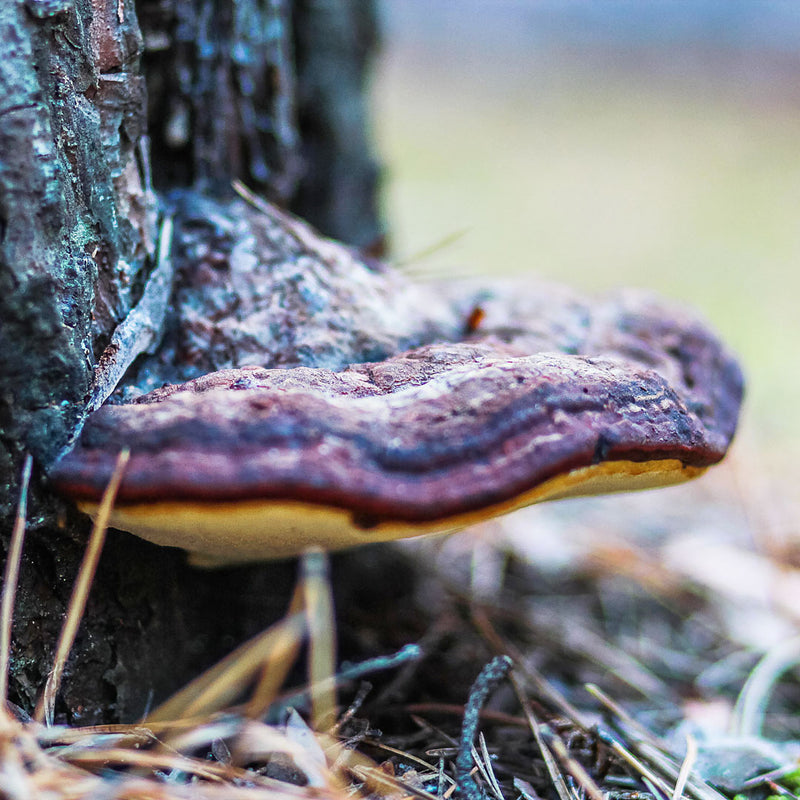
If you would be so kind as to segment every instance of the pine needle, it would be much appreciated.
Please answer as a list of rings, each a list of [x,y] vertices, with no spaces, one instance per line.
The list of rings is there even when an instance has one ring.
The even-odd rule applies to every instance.
[[[643,761],[639,758],[619,741],[608,733],[600,731],[598,733],[601,739],[610,749],[633,769],[643,779],[648,781],[652,784],[666,797],[670,797],[672,793],[672,788]]]
[[[698,754],[698,748],[697,743],[693,736],[689,735],[686,738],[687,746],[686,753],[679,772],[672,795],[672,800],[680,800],[683,794]]]
[[[253,720],[263,716],[273,703],[299,653],[303,638],[287,628],[283,634],[279,634],[275,642],[275,650],[268,655],[261,668],[261,674],[258,682],[245,709],[245,715]],[[303,610],[304,599],[302,586],[298,583],[293,593],[286,616],[289,617],[300,614]]]
[[[743,736],[761,736],[768,704],[776,685],[782,676],[800,662],[800,635],[779,642],[763,656],[752,670],[736,701],[733,717],[730,726],[732,735]]]
[[[580,762],[570,756],[568,749],[562,740],[546,725],[540,725],[541,739],[546,742],[551,752],[556,756],[563,766],[591,800],[605,800],[603,793]]]
[[[424,272],[425,268],[421,268],[413,266],[420,262],[450,247],[454,244],[462,240],[471,232],[471,228],[463,228],[465,229],[455,230],[440,239],[405,257],[396,261],[394,265],[399,269],[412,273]],[[451,270],[446,274],[452,274]]]
[[[103,546],[109,518],[130,454],[129,449],[123,449],[118,456],[114,470],[101,500],[98,512],[70,600],[67,613],[58,644],[53,666],[32,717],[39,722],[45,721],[48,726],[53,724],[54,705],[67,659],[74,643],[77,632],[84,613],[88,596]]]
[[[165,723],[192,717],[199,717],[211,714],[222,709],[246,688],[247,684],[260,674],[267,661],[278,662],[294,650],[296,641],[300,640],[305,629],[305,621],[302,615],[297,614],[285,618],[242,645],[167,700],[146,718],[145,725],[158,727],[157,723]],[[283,648],[283,655],[277,652],[278,647]]]
[[[302,559],[302,581],[309,634],[309,678],[313,728],[318,731],[328,730],[334,724],[336,713],[336,684],[333,679],[335,668],[335,624],[332,594],[328,572],[328,559],[323,551],[315,548],[306,552]]]
[[[11,634],[14,605],[18,583],[27,512],[28,491],[32,468],[32,457],[27,455],[24,462],[20,482],[19,502],[6,561],[0,608],[0,718],[7,718],[6,702],[7,703]]]

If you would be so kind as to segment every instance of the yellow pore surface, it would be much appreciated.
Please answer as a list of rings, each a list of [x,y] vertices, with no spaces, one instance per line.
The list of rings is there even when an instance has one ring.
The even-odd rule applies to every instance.
[[[677,484],[701,475],[705,468],[686,466],[676,458],[646,462],[614,461],[577,469],[555,477],[507,501],[475,511],[423,522],[387,521],[366,529],[355,524],[352,512],[341,508],[294,501],[258,500],[210,502],[192,501],[165,501],[120,505],[112,511],[110,527],[130,532],[155,544],[182,548],[189,551],[193,563],[199,566],[217,566],[294,556],[313,546],[334,550],[369,543],[454,531],[531,504],[554,499],[660,487]],[[93,517],[97,514],[98,503],[82,502],[79,508]]]

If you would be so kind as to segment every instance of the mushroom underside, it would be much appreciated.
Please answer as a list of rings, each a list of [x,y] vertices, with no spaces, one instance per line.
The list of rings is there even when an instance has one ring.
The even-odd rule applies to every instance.
[[[670,486],[695,478],[705,471],[704,467],[687,466],[677,459],[661,459],[648,462],[614,461],[571,470],[505,501],[475,510],[427,520],[383,519],[328,504],[265,498],[233,501],[168,500],[117,505],[110,518],[113,527],[130,532],[155,544],[182,548],[190,552],[193,565],[210,567],[295,556],[314,546],[335,550],[367,544],[434,534],[450,533],[532,504],[557,499]],[[96,501],[86,500],[78,503],[80,509],[94,519],[100,506]]]

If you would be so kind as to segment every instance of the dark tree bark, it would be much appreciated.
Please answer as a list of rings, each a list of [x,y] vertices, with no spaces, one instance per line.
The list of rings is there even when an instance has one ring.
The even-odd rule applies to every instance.
[[[366,135],[363,90],[377,32],[371,0],[239,0],[9,0],[0,4],[0,435],[0,523],[6,548],[22,459],[31,452],[37,465],[14,629],[11,700],[30,710],[43,684],[87,533],[87,520],[49,492],[43,473],[70,443],[91,405],[99,399],[98,376],[117,357],[125,321],[154,292],[168,297],[171,283],[157,272],[158,217],[176,188],[223,196],[235,179],[307,217],[325,232],[365,248],[380,239],[381,228],[376,209],[377,168]],[[187,567],[183,555],[120,534],[109,539],[56,711],[59,718],[74,722],[131,720],[282,611],[293,572],[289,565],[203,572]],[[152,349],[161,334],[156,320],[140,349]]]
[[[144,81],[138,70],[142,42],[132,1],[93,8],[88,0],[72,2],[10,2],[0,7],[0,89],[3,99],[0,121],[0,225],[2,253],[0,280],[0,472],[3,487],[0,504],[7,511],[13,496],[13,479],[22,449],[31,452],[40,463],[49,463],[65,445],[82,417],[94,366],[116,325],[127,315],[135,301],[154,242],[156,199],[148,193],[140,151],[146,129]]]

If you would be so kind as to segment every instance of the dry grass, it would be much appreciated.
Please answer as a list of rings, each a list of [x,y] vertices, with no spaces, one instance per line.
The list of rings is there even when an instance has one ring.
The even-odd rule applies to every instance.
[[[461,536],[408,545],[424,557],[420,604],[435,607],[423,659],[418,648],[334,671],[336,637],[325,555],[309,552],[284,618],[228,656],[136,724],[69,728],[47,722],[60,682],[50,677],[35,720],[10,707],[0,718],[0,784],[4,798],[226,798],[465,797],[469,800],[514,798],[712,800],[739,793],[755,798],[768,793],[791,796],[797,749],[774,741],[776,725],[790,721],[784,737],[800,738],[800,724],[791,721],[798,698],[796,681],[789,676],[800,660],[799,640],[780,633],[797,625],[796,585],[800,585],[800,570],[783,555],[758,548],[751,536],[730,535],[738,523],[746,534],[759,524],[736,482],[736,459],[712,481],[698,484],[676,504],[676,491],[533,510]],[[80,617],[104,530],[100,517],[76,583],[53,673],[60,673]],[[307,640],[309,685],[289,690],[284,684],[291,666]],[[9,630],[17,558],[8,558],[1,626]],[[365,678],[386,670],[398,676],[371,703]],[[675,544],[675,528],[694,520],[692,551]],[[24,527],[25,492],[23,487],[14,539],[20,552]],[[433,677],[451,688],[439,698],[424,697]],[[358,687],[343,711],[338,686],[355,681]],[[735,621],[742,606],[747,607],[753,629],[749,637]],[[731,511],[725,538],[717,536],[721,507]],[[455,679],[457,673],[476,675],[485,667],[470,690]],[[780,627],[777,634],[755,629],[767,616]],[[737,559],[746,561],[746,582],[732,566]],[[702,571],[690,558],[702,543]],[[649,542],[641,541],[642,531],[660,527]],[[537,549],[554,540],[555,554]],[[113,481],[106,496],[106,508],[113,502]],[[7,670],[7,645],[0,669]]]

